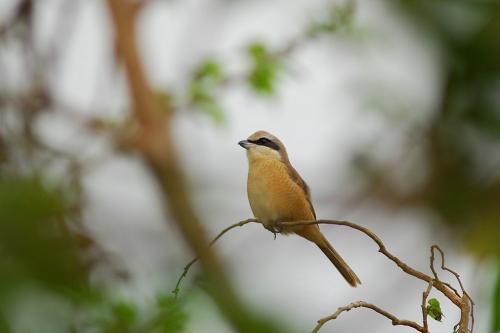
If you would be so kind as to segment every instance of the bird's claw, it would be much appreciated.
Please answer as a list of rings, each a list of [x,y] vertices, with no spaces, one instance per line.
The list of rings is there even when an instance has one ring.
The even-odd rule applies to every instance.
[[[281,233],[281,227],[277,226],[264,225],[264,226],[268,231],[272,232],[274,236],[274,241],[276,238],[278,233]]]

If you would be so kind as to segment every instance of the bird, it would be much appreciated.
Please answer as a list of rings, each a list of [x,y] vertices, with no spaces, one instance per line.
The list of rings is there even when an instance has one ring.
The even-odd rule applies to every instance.
[[[279,222],[306,221],[316,221],[316,214],[311,199],[310,188],[291,164],[284,144],[276,137],[268,132],[260,130],[250,135],[246,140],[242,140],[237,143],[246,150],[248,162],[247,194],[251,209],[255,217],[268,229],[275,230]],[[317,223],[308,225],[284,227],[280,225],[280,234],[296,234],[315,244],[326,256],[350,285],[354,287],[362,283],[359,278],[340,255],[333,247],[322,233]]]

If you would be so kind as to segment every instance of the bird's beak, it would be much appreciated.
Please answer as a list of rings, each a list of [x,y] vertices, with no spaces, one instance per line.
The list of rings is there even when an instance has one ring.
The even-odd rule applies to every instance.
[[[239,145],[244,148],[247,149],[248,149],[250,144],[252,144],[247,140],[241,140],[243,141],[239,141],[238,144]]]

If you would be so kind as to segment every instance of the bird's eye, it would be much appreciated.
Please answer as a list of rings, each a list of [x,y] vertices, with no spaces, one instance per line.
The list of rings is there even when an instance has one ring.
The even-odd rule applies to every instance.
[[[263,137],[254,141],[250,140],[249,141],[255,144],[267,147],[278,151],[280,149],[279,145],[272,141],[272,140],[265,137]]]

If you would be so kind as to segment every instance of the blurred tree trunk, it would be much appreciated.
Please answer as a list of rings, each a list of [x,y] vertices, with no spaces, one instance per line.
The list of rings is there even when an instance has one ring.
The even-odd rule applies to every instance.
[[[132,100],[133,114],[138,126],[136,139],[137,145],[145,160],[156,177],[163,193],[164,202],[185,240],[193,251],[200,259],[202,267],[210,282],[210,293],[224,315],[238,332],[256,333],[256,327],[261,327],[262,331],[270,331],[265,323],[260,324],[253,318],[237,296],[227,276],[215,251],[209,247],[209,241],[191,203],[182,169],[179,163],[171,132],[172,106],[167,110],[162,110],[159,102],[148,83],[143,69],[135,38],[137,9],[131,2],[120,0],[107,0],[110,10],[116,34],[116,39],[119,55],[124,64]]]

